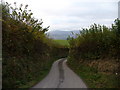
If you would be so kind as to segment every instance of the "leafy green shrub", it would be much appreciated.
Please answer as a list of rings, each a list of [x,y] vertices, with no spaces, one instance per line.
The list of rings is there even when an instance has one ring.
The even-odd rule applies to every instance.
[[[68,48],[66,48],[60,45],[56,45],[51,39],[47,38],[46,34],[44,33],[49,30],[47,29],[50,27],[44,28],[43,29],[42,24],[43,22],[41,20],[39,21],[32,16],[34,14],[31,12],[32,11],[27,9],[28,5],[27,4],[24,8],[22,4],[21,4],[19,8],[17,7],[15,2],[15,8],[11,7],[10,4],[6,3],[2,3],[2,19],[3,37],[2,35],[3,43],[3,63],[2,61],[3,67],[3,74],[2,78],[3,82],[3,88],[18,88],[26,84],[31,81],[33,81],[37,79],[37,77],[44,75],[45,72],[43,71],[49,70],[49,69],[54,61],[59,58],[64,57],[66,57],[68,52]]]
[[[107,87],[112,87],[119,87],[120,81],[120,68],[119,70],[120,64],[120,20],[118,19],[117,18],[111,28],[109,28],[103,25],[103,26],[95,24],[91,25],[90,28],[82,29],[79,34],[76,35],[76,38],[70,37],[68,39],[69,45],[70,43],[70,48],[68,60],[68,64],[73,70],[79,74],[80,71],[80,76],[82,76],[82,73],[84,78],[89,84],[92,83],[88,81],[91,81],[87,79],[91,79],[94,84],[94,88],[96,82],[96,85],[100,85],[95,81],[99,82],[99,80],[101,80],[100,83],[104,81],[105,79],[104,85],[102,84],[99,86],[97,87],[104,87],[102,86],[107,85]],[[108,83],[109,79],[109,78],[104,79],[104,74],[102,77],[99,74],[100,71],[96,68],[91,70],[90,67],[86,68],[84,68],[84,67],[86,64],[91,62],[95,60],[97,62],[99,60],[105,60],[105,58],[110,61],[109,59],[113,59],[115,63],[116,63],[118,67],[115,71],[110,71],[112,72],[114,77],[109,77],[115,79],[115,84],[113,82]],[[83,69],[81,65],[84,63],[83,67]],[[116,72],[119,75],[115,75]],[[112,76],[110,75],[105,75],[106,76]],[[91,75],[91,71],[93,74]],[[104,68],[102,67],[101,67],[102,69]],[[85,73],[83,72],[86,71]],[[81,67],[79,67],[80,65]],[[111,67],[113,67],[112,65]],[[91,76],[90,78],[90,74]],[[114,78],[118,78],[116,79]],[[110,84],[111,83],[111,86],[110,85]],[[82,70],[84,71],[81,71]]]
[[[69,38],[70,47],[70,51],[72,54],[73,55],[77,55],[78,58],[87,59],[97,59],[101,58],[110,57],[119,58],[120,56],[118,55],[120,50],[120,42],[119,38],[120,40],[119,29],[119,24],[120,20],[116,19],[115,22],[116,23],[112,25],[112,28],[107,28],[107,27],[103,25],[104,26],[93,24],[95,25],[90,25],[92,26],[88,29],[84,29],[80,32],[79,36],[77,33],[77,38],[75,38],[75,39],[71,37],[72,38]],[[74,52],[76,54],[73,54],[73,50]]]

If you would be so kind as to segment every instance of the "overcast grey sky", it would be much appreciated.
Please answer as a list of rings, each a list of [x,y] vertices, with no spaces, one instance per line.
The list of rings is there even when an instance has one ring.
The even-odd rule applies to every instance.
[[[29,9],[31,9],[34,14],[33,14],[35,18],[40,19],[38,20],[42,19],[44,23],[43,24],[44,27],[50,26],[50,30],[81,30],[79,29],[87,27],[94,23],[104,25],[110,26],[118,16],[118,1],[120,0],[4,0],[6,3],[6,1],[12,4],[15,2],[17,2],[17,5],[21,4],[21,3],[25,5],[27,4],[29,5]]]

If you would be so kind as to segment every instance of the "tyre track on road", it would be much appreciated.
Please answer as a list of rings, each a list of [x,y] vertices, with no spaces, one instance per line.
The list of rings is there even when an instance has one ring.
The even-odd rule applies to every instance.
[[[35,88],[42,88],[40,89],[45,88],[55,88],[55,90],[59,88],[87,88],[87,87],[80,77],[75,74],[66,64],[66,60],[67,61],[65,58],[61,58],[63,59],[60,59],[54,62],[48,75],[40,82],[29,90],[33,90]]]
[[[59,71],[59,83],[57,87],[58,89],[60,87],[61,83],[65,82],[64,81],[64,72],[63,65],[63,61],[66,59],[62,59],[64,60],[59,61],[58,65]]]

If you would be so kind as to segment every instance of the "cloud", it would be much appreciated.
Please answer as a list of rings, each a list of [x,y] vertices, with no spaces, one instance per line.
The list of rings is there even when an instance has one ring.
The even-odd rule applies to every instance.
[[[19,3],[17,4],[21,3],[28,4],[30,9],[31,9],[34,14],[35,17],[39,19],[41,19],[42,18],[44,23],[43,26],[49,26],[50,24],[50,30],[58,30],[62,29],[67,30],[71,30],[78,29],[83,27],[87,27],[92,24],[95,23],[100,24],[104,24],[110,26],[113,21],[118,17],[117,14],[118,13],[117,2],[120,0],[18,0],[4,0],[11,3],[15,2],[15,1]]]

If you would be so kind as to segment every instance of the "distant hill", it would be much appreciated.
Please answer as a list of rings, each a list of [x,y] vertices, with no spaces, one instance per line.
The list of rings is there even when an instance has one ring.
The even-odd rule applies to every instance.
[[[55,39],[59,39],[66,40],[68,36],[74,36],[72,37],[76,36],[72,34],[72,32],[76,34],[80,33],[79,32],[79,30],[69,31],[65,31],[57,30],[53,30],[55,31],[51,31],[47,32],[47,33],[49,37],[50,38]]]

